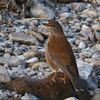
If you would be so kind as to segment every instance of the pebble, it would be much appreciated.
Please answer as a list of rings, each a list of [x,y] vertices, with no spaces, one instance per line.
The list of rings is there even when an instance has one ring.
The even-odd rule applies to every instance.
[[[97,13],[96,10],[92,9],[86,9],[81,13],[84,14],[88,17],[96,18],[97,17]]]
[[[37,100],[39,99],[34,96],[30,94],[26,93],[25,94],[22,98],[21,96],[21,100]]]
[[[79,48],[81,49],[85,49],[86,47],[85,43],[82,41],[79,43]]]
[[[69,98],[63,100],[78,100],[78,99],[74,97],[71,97]]]
[[[0,81],[2,82],[6,82],[10,81],[10,77],[8,72],[6,68],[4,66],[0,66]]]
[[[35,58],[32,58],[26,61],[28,63],[33,63],[38,61],[39,59],[37,57],[33,57]]]

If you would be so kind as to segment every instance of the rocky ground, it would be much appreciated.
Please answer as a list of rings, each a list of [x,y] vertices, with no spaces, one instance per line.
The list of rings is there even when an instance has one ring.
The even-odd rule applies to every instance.
[[[100,98],[100,6],[94,5],[96,4],[76,3],[66,4],[60,5],[60,4],[56,6],[52,3],[48,4],[38,3],[37,6],[33,7],[31,10],[32,16],[36,17],[47,18],[53,18],[55,17],[60,22],[62,26],[67,39],[68,39],[71,45],[75,55],[79,71],[81,78],[85,79],[88,82],[89,86],[89,90],[92,97],[93,95],[93,100],[99,100]],[[19,21],[19,17],[16,13],[7,11],[5,10],[1,10],[0,13],[0,82],[6,82],[18,77],[29,76],[33,78],[42,78],[48,75],[52,72],[51,68],[45,61],[44,53],[45,51],[44,47],[48,36],[48,31],[42,24],[42,22],[46,20],[42,19],[40,20],[36,19],[32,20],[26,19],[20,19]],[[38,98],[37,98],[31,94],[27,93],[23,95],[19,94],[15,89],[15,91],[11,91],[0,88],[0,100],[13,100],[10,98],[14,98],[18,97],[22,100],[38,100]],[[71,99],[65,99],[68,100],[73,100]]]

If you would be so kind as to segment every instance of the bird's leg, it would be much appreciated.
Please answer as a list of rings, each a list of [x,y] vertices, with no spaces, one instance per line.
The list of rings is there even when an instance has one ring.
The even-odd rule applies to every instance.
[[[66,75],[64,73],[64,77],[60,77],[59,79],[61,79],[64,83],[65,85],[66,83]]]
[[[56,82],[55,81],[55,78],[57,71],[54,71],[54,76],[53,74],[52,81]]]

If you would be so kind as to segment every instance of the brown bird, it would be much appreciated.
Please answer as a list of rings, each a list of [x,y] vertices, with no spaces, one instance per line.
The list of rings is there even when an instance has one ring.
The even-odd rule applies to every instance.
[[[64,34],[63,30],[61,26],[57,21],[53,20],[49,20],[48,23],[43,24],[47,27],[48,27],[48,28],[50,32],[47,43],[46,47],[45,56],[47,63],[50,64],[55,71],[55,73],[56,75],[56,72],[59,70],[57,69],[61,69],[64,73],[66,75],[69,77],[76,92],[79,93],[79,91],[82,91],[80,79],[77,66],[74,54],[70,44],[66,38]],[[55,76],[54,74],[53,80]],[[84,99],[79,99],[82,100]]]

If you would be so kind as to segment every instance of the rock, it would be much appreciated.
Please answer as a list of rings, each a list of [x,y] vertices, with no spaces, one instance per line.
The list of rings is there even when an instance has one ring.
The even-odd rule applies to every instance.
[[[93,96],[92,100],[100,100],[100,89],[96,89],[95,91],[95,95]]]
[[[24,65],[24,67],[26,62],[24,60],[20,59],[19,58],[14,56],[9,56],[11,57],[0,57],[0,64],[8,64],[9,66],[13,66]]]
[[[46,37],[49,35],[49,31],[48,30],[45,26],[41,24],[41,25],[38,26],[38,32],[41,33]]]
[[[9,53],[5,53],[4,56],[5,57],[10,57],[10,54]]]
[[[45,68],[43,69],[51,67],[45,62],[36,62],[38,63],[34,63],[32,68],[35,69],[36,68],[40,68],[40,72],[41,70],[41,69]]]
[[[79,23],[75,23],[74,26],[71,26],[72,31],[75,32],[79,32],[81,29],[81,24]]]
[[[38,3],[37,3],[31,8],[31,12],[32,16],[40,18],[46,18],[53,19],[55,15],[54,11],[48,7],[45,6],[45,5]]]
[[[13,52],[14,55],[19,56],[17,55],[22,55],[23,54],[23,50],[19,48],[16,48]]]
[[[100,0],[96,0],[97,4],[100,5]]]
[[[65,12],[66,13],[61,13],[60,16],[60,21],[64,22],[65,21],[66,23],[67,18],[69,18],[73,15],[71,13]]]
[[[4,66],[0,66],[0,82],[6,82],[10,81],[10,77],[8,72],[6,68]],[[0,97],[1,97],[1,96],[0,95]]]
[[[26,61],[28,63],[33,63],[38,61],[39,59],[37,57],[33,57],[35,58],[32,58]]]
[[[97,13],[95,9],[84,9],[86,10],[82,11],[82,14],[86,15],[88,17],[96,18],[97,17]]]
[[[73,44],[75,43],[76,38],[69,38],[68,41]]]
[[[37,47],[32,48],[31,50],[29,50],[22,55],[27,59],[29,59],[37,55],[37,50],[38,52]]]
[[[100,60],[100,51],[96,51],[93,55],[92,58],[96,60]]]
[[[91,66],[87,63],[83,61],[78,59],[77,62],[77,64],[80,76],[82,79],[88,80],[88,78],[92,70],[92,66]]]
[[[97,41],[99,41],[100,43],[100,32],[99,31],[95,32],[95,33]]]
[[[76,10],[74,11],[81,12],[85,9],[86,5],[85,3],[73,3],[73,8]]]
[[[13,32],[15,33],[11,33],[9,36],[9,39],[13,41],[16,41],[22,43],[30,44],[34,44],[38,45],[39,43],[37,39],[30,35],[26,34],[23,32]]]
[[[93,30],[94,28],[95,35],[97,40],[100,41],[100,25],[99,24],[95,24],[93,25],[92,26]]]
[[[84,59],[85,58],[89,58],[93,55],[92,54],[91,52],[84,51],[80,53],[79,56]]]
[[[5,48],[5,53],[13,54],[11,53],[13,53],[13,49],[11,48]]]
[[[42,42],[44,41],[44,39],[42,35],[40,35],[42,34],[37,32],[31,31],[27,32],[32,35],[37,39]]]
[[[4,21],[2,19],[2,15],[0,13],[0,22]]]
[[[100,51],[100,44],[97,44],[93,47],[95,51]]]
[[[98,87],[98,76],[97,76],[95,71],[94,68],[93,69],[90,74],[87,81],[89,86],[89,89],[94,90]]]
[[[81,49],[85,49],[86,47],[85,43],[82,41],[81,41],[79,45],[80,50]]]
[[[21,100],[37,100],[39,99],[34,96],[30,94],[26,93],[25,94],[22,98],[21,96]]]
[[[2,92],[1,90],[0,93],[0,100],[8,100],[9,99],[7,94]]]
[[[81,34],[87,38],[90,37],[88,38],[92,41],[94,41],[95,37],[94,34],[95,36],[94,32],[92,32],[90,28],[86,25],[82,25]]]
[[[63,100],[80,100],[74,97],[71,97]]]

